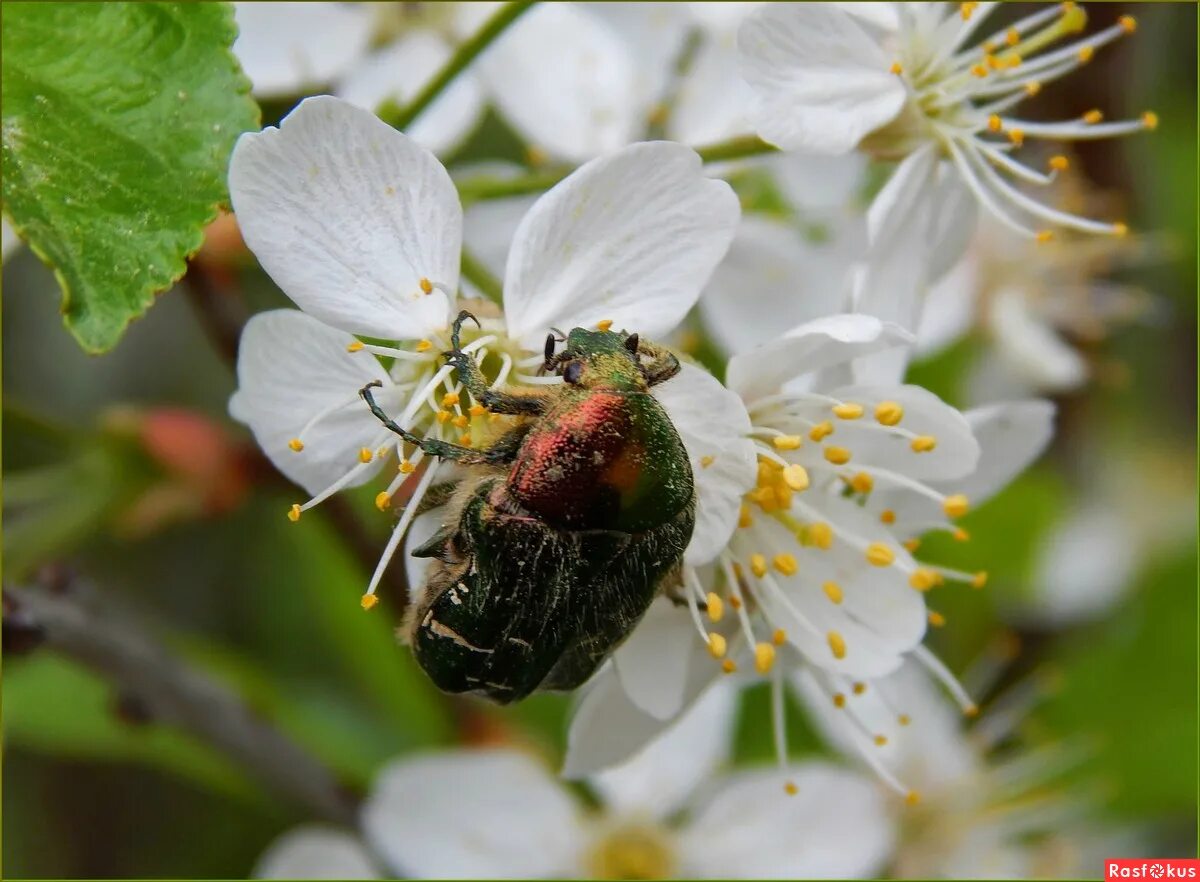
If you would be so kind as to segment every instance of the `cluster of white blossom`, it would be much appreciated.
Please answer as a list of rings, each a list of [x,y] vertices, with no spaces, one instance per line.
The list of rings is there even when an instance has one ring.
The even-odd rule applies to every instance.
[[[688,449],[697,489],[696,527],[682,569],[679,598],[662,597],[585,688],[570,725],[564,776],[587,781],[605,808],[590,813],[521,752],[464,753],[402,759],[382,772],[362,817],[365,840],[329,831],[297,831],[271,849],[259,873],[278,875],[854,877],[887,869],[923,874],[1047,872],[1024,838],[1029,826],[999,822],[987,787],[1004,776],[991,771],[946,693],[967,717],[978,711],[967,691],[923,643],[928,627],[946,623],[931,602],[939,591],[982,589],[988,577],[917,556],[923,534],[941,531],[966,540],[956,520],[1007,485],[1046,448],[1053,431],[1053,406],[1025,395],[1086,380],[1086,367],[1058,335],[1041,281],[1073,266],[1049,258],[1066,232],[1122,238],[1122,221],[1097,221],[1029,195],[1038,188],[1053,198],[1071,162],[1065,154],[1037,155],[1034,142],[1096,138],[1155,128],[1156,117],[1106,123],[1099,109],[1062,122],[1034,122],[1012,114],[1045,85],[1136,28],[1135,20],[1087,35],[1084,9],[1070,3],[1042,7],[1005,27],[988,29],[994,3],[538,4],[512,23],[403,133],[374,115],[431,84],[457,47],[487,25],[493,4],[240,4],[238,52],[261,95],[331,90],[300,102],[277,127],[242,136],[229,175],[232,204],[247,246],[299,309],[258,314],[245,329],[232,408],[280,470],[312,495],[288,513],[293,520],[343,488],[379,482],[378,506],[404,508],[363,597],[364,608],[401,547],[416,547],[438,527],[438,511],[416,516],[423,495],[450,468],[384,428],[357,396],[365,383],[379,382],[378,404],[415,436],[479,446],[495,433],[497,416],[472,399],[441,353],[449,348],[449,326],[465,301],[482,321],[466,332],[464,350],[492,367],[493,385],[547,383],[536,372],[550,328],[612,327],[687,346],[673,334],[693,309],[725,360],[722,380],[686,359],[681,373],[654,390]],[[468,203],[465,213],[447,157],[473,130],[488,102],[524,140],[532,163],[583,163],[541,195]],[[991,386],[1017,396],[963,411],[904,381],[913,353],[929,352],[963,336],[985,302],[996,350],[1021,380]],[[770,683],[778,770],[739,772],[701,786],[728,754],[737,688],[760,680]],[[790,694],[819,719],[834,745],[873,770],[873,779],[831,760],[791,762],[784,727]],[[503,282],[499,304],[486,305],[459,272],[464,248]],[[693,147],[758,135],[754,158],[725,153],[708,166]],[[764,181],[778,204],[773,212],[742,211],[746,181]],[[899,163],[865,206],[866,164]],[[955,842],[913,832],[918,809],[928,830],[954,827]],[[418,588],[425,562],[401,554]]]

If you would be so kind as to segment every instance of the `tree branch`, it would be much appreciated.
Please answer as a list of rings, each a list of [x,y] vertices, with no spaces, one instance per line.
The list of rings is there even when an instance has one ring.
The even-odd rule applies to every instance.
[[[145,635],[143,630],[121,616],[108,596],[100,600],[93,587],[73,578],[62,590],[48,590],[12,585],[4,585],[5,616],[16,615],[37,627],[46,645],[107,678],[156,721],[185,730],[232,758],[272,790],[302,804],[321,819],[349,826],[356,824],[357,803],[328,769],[256,714],[230,689],[188,664]]]

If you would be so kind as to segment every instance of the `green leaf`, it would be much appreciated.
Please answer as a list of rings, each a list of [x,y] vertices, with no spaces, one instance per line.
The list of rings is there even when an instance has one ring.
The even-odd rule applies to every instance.
[[[23,238],[56,275],[62,288],[64,322],[85,350],[95,353],[113,348],[129,322],[149,308],[156,296],[184,274],[186,258],[201,246],[203,229],[227,199],[226,166],[234,141],[241,132],[258,127],[258,109],[249,95],[249,84],[229,50],[237,33],[230,4],[106,3],[5,3],[2,39],[2,160],[4,209]]]

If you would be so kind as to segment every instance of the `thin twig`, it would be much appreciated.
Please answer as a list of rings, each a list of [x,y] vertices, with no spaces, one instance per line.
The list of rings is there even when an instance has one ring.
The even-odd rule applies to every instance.
[[[307,807],[318,818],[353,827],[356,817],[356,801],[327,768],[255,713],[230,689],[193,667],[144,634],[145,630],[119,613],[111,598],[98,598],[93,587],[74,577],[64,590],[48,590],[12,585],[4,585],[5,609],[36,625],[48,646],[107,678],[155,721],[187,731],[233,759],[272,790]]]

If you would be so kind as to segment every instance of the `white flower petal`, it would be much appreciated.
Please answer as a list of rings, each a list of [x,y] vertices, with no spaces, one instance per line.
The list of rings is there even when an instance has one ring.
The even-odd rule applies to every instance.
[[[852,207],[863,186],[868,159],[865,155],[857,152],[834,156],[818,153],[783,152],[763,157],[760,162],[772,171],[775,181],[785,198],[806,218],[815,212],[820,214],[825,210]]]
[[[963,337],[970,330],[976,319],[977,295],[980,285],[978,262],[969,254],[931,287],[927,296],[917,329],[917,340],[914,351],[916,357],[927,358],[936,355]]]
[[[645,112],[664,95],[674,75],[675,66],[692,24],[692,17],[684,4],[673,2],[609,2],[590,2],[577,5],[607,24],[622,40],[635,63],[634,72],[636,92],[640,111]]]
[[[741,399],[702,369],[683,363],[681,372],[669,381],[654,388],[653,393],[666,410],[688,451],[697,494],[696,524],[685,557],[687,563],[694,566],[711,561],[725,545],[735,528],[742,496],[755,485],[757,464],[754,443],[747,438],[752,426]]]
[[[367,51],[372,25],[372,12],[364,6],[332,2],[239,2],[234,4],[238,33],[233,48],[258,97],[275,97],[299,94],[326,83],[350,67],[353,62]]]
[[[848,448],[852,454],[851,467],[871,465],[888,469],[913,478],[932,479],[942,482],[961,478],[972,473],[982,461],[979,442],[975,438],[971,425],[962,413],[922,387],[913,385],[891,386],[856,385],[828,390],[827,394],[842,401],[863,404],[868,412],[859,420],[834,420],[835,430],[828,443]],[[885,400],[895,402],[903,406],[903,417],[896,428],[920,436],[932,436],[936,442],[935,449],[920,453],[913,451],[911,436],[885,431],[874,419],[874,405]]]
[[[967,251],[977,228],[978,216],[978,201],[949,163],[939,163],[932,201],[934,206],[932,230],[930,237],[930,265],[928,271],[928,279],[933,282],[939,280],[959,262]]]
[[[776,394],[783,385],[823,369],[850,362],[856,356],[911,342],[913,336],[899,327],[885,324],[872,316],[857,314],[841,314],[813,320],[790,330],[770,343],[731,358],[727,370],[726,385],[749,403],[768,395]]]
[[[628,638],[613,654],[613,664],[618,678],[628,697],[641,710],[659,719],[671,719],[682,707],[692,653],[690,643],[697,639],[693,624],[688,614],[667,597],[660,597],[654,601]]]
[[[510,332],[530,349],[539,350],[549,327],[591,326],[602,320],[613,320],[614,326],[655,339],[673,328],[688,311],[731,242],[741,209],[728,183],[705,178],[698,155],[689,148],[667,142],[639,143],[585,164],[537,201],[516,232],[508,260],[504,289],[505,312]]]
[[[1020,612],[1059,626],[1073,624],[1102,615],[1131,587],[1131,580],[1141,562],[1141,547],[1127,519],[1117,512],[1102,506],[1094,505],[1076,511],[1055,526],[1043,539],[1037,555],[1032,583],[1034,594],[1031,602],[1017,605]]]
[[[529,143],[557,158],[578,163],[631,142],[641,121],[635,62],[630,48],[608,24],[587,10],[564,3],[541,4],[525,14],[483,54],[479,62],[482,78],[503,115]]]
[[[728,759],[736,721],[737,689],[729,680],[716,683],[657,739],[629,761],[591,777],[588,782],[597,790],[609,812],[647,815],[654,818],[665,818],[682,807],[689,796]]]
[[[832,230],[830,238],[817,243],[809,242],[793,226],[758,215],[746,215],[724,260],[718,266],[698,303],[705,325],[716,341],[727,353],[743,352],[774,339],[782,327],[792,327],[812,319],[843,312],[848,305],[845,296],[850,262],[864,244],[862,223],[851,219]]]
[[[362,109],[328,95],[306,99],[275,128],[242,135],[233,151],[229,176],[231,199],[244,239],[271,277],[304,311],[343,330],[391,339],[418,339],[447,326],[449,305],[442,291],[422,292],[422,278],[456,291],[463,219],[457,193],[446,171],[431,153]]]
[[[451,55],[451,48],[433,32],[414,30],[363,60],[338,84],[335,95],[373,113],[388,99],[401,106],[417,95],[438,72]],[[434,153],[443,154],[458,146],[480,120],[484,105],[482,90],[474,76],[464,72],[406,129],[406,134]]]
[[[287,832],[274,841],[260,857],[252,873],[252,878],[267,879],[342,879],[351,880],[380,879],[382,875],[358,837],[343,830],[316,825],[306,825]]]
[[[740,773],[732,777],[681,834],[681,850],[686,857],[685,874],[698,878],[770,878],[789,879],[868,878],[881,874],[895,835],[882,793],[871,779],[828,763],[808,762],[797,766],[788,773],[773,769]],[[793,797],[784,793],[784,780],[794,781],[799,791]]]
[[[889,58],[853,17],[825,4],[772,4],[750,16],[742,25],[738,35],[739,68],[756,95],[747,113],[762,138],[782,148],[837,154],[852,150],[864,136],[895,118],[907,98],[903,83],[888,70],[895,59]]]
[[[746,117],[746,108],[753,98],[750,89],[738,74],[735,29],[730,28],[711,33],[704,38],[686,75],[681,82],[666,127],[667,137],[684,143],[698,145],[714,143],[751,132],[752,128]]]
[[[1036,389],[1052,392],[1062,392],[1077,388],[1087,381],[1089,373],[1087,362],[1075,349],[1058,336],[1053,327],[1035,315],[1029,308],[1029,301],[1024,291],[1006,287],[996,292],[990,301],[989,322],[998,352],[1011,372]]]
[[[964,493],[976,505],[990,498],[1006,486],[1040,456],[1052,439],[1054,431],[1055,405],[1042,399],[988,405],[969,411],[964,415],[981,449],[978,466],[965,480],[944,484],[948,488],[953,487],[953,492]]]
[[[464,243],[474,256],[481,261],[492,274],[499,278],[503,276],[508,255],[514,235],[522,220],[537,200],[537,196],[522,196],[504,199],[476,201],[466,206],[464,218]]]
[[[314,495],[357,465],[360,448],[371,447],[383,428],[356,394],[359,388],[376,379],[386,384],[377,399],[388,403],[391,380],[375,357],[366,352],[348,353],[347,346],[354,338],[296,310],[275,310],[253,316],[242,333],[238,357],[238,389],[230,401],[230,415],[250,427],[260,447],[282,473]],[[297,453],[287,446],[316,415],[342,401],[347,405],[329,414],[304,433],[304,449]],[[378,458],[351,486],[366,482],[379,468]]]
[[[571,719],[562,776],[571,780],[588,776],[626,761],[643,749],[671,725],[672,719],[660,719],[640,709],[628,696],[613,665],[606,665],[591,680]],[[688,679],[684,687],[682,707],[688,706],[712,684],[719,671],[708,652],[707,646],[697,637],[688,642],[692,656],[687,665]],[[654,676],[652,669],[644,675]]]
[[[376,778],[374,789],[361,811],[365,837],[394,873],[421,878],[548,878],[572,873],[583,840],[579,806],[535,759],[512,750],[446,752],[403,759],[389,765]]]
[[[0,261],[5,261],[22,246],[22,240],[6,217],[0,221]]]

